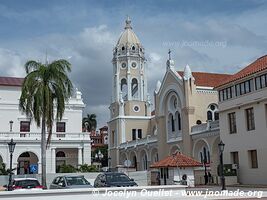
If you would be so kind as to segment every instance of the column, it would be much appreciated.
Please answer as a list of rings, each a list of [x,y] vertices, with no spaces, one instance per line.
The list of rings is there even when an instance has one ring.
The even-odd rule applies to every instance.
[[[86,143],[85,142],[83,151],[82,154],[83,152],[84,164],[92,165],[91,164],[91,143]]]
[[[39,162],[38,163],[38,174],[41,174],[42,172],[42,165],[41,161]]]
[[[83,161],[82,156],[82,148],[80,147],[78,147],[78,165],[82,165],[83,164],[82,159]]]
[[[56,173],[56,159],[55,148],[52,148],[51,151],[51,173]]]

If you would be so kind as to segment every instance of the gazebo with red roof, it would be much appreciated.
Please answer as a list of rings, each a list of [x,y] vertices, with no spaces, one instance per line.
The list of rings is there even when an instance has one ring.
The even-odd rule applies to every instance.
[[[165,158],[155,163],[150,166],[152,168],[156,168],[160,169],[160,181],[161,185],[165,185],[174,184],[177,182],[193,187],[194,185],[194,168],[203,166],[202,165],[202,164],[194,159],[179,152],[175,154],[168,156]]]

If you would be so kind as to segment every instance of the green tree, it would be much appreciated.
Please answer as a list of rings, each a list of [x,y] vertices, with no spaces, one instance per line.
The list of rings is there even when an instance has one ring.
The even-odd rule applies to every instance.
[[[50,141],[52,132],[52,128],[54,120],[61,120],[64,113],[65,107],[65,102],[69,99],[71,95],[73,90],[73,86],[69,78],[67,73],[71,71],[71,65],[68,61],[61,59],[62,60],[57,60],[50,63],[43,64],[34,60],[28,61],[25,65],[26,76],[22,86],[22,90],[19,102],[19,109],[29,117],[34,119],[38,127],[41,127],[41,135],[42,177],[42,185],[46,188],[46,148]],[[46,129],[48,132],[48,136],[46,139]],[[54,116],[54,112],[56,112],[55,119]]]
[[[82,124],[83,128],[84,129],[89,132],[91,132],[91,131],[96,129],[97,125],[96,114],[87,114],[87,116],[83,118]]]
[[[5,163],[1,163],[0,166],[0,175],[8,175],[10,171],[9,169],[6,169],[6,167]]]

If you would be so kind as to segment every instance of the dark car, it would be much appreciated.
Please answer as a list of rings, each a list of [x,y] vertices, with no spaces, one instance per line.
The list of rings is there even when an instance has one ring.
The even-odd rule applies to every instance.
[[[126,174],[117,172],[105,172],[98,175],[94,182],[94,187],[126,187],[137,186],[137,183],[133,181],[135,180],[129,178]]]
[[[30,189],[35,190],[41,190],[45,188],[41,185],[40,185],[39,181],[35,178],[15,178],[12,182],[12,190],[26,190]]]
[[[79,175],[66,176],[68,175],[64,176],[59,176],[54,179],[50,186],[50,189],[65,189],[82,188],[92,188],[92,185],[83,177],[85,176]]]

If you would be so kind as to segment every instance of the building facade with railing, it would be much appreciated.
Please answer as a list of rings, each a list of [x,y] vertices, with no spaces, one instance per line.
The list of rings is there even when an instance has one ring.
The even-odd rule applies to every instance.
[[[19,107],[19,101],[23,79],[22,78],[0,77],[0,118],[1,122],[0,127],[0,162],[5,163],[9,169],[9,153],[7,143],[12,139],[16,142],[16,146],[13,156],[13,168],[16,168],[15,173],[20,174],[41,173],[41,129],[37,127],[33,119],[27,117],[20,112]],[[82,99],[81,92],[76,90],[73,95],[66,104],[64,116],[61,121],[55,121],[52,132],[51,142],[48,147],[46,152],[47,162],[47,173],[55,173],[61,165],[70,165],[77,167],[82,164],[91,164],[91,141],[88,133],[83,133],[81,127],[82,115],[82,111],[85,106]]]

